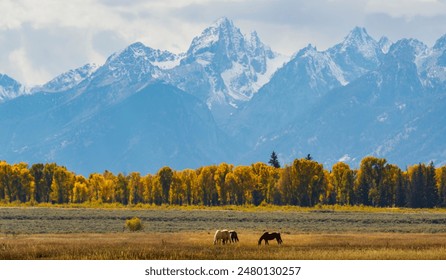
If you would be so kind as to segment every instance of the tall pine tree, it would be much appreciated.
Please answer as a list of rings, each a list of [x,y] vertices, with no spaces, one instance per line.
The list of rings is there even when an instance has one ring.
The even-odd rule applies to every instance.
[[[280,164],[278,160],[277,154],[276,154],[274,150],[271,155],[270,159],[268,163],[272,166],[276,168],[280,168]]]

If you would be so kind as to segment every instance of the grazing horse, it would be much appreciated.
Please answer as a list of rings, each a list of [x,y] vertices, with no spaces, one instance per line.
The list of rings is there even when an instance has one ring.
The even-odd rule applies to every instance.
[[[224,244],[228,243],[230,239],[230,235],[229,231],[225,229],[226,230],[217,230],[214,236],[214,245],[219,244],[221,241],[221,244]]]
[[[237,242],[239,242],[239,239],[237,234],[234,230],[230,230],[232,231],[229,231],[230,235],[230,241],[234,243]]]
[[[258,246],[259,244],[260,246],[263,239],[265,241],[265,245],[269,245],[268,240],[271,240],[276,239],[278,244],[282,244],[283,242],[281,238],[281,234],[279,232],[275,232],[269,233],[270,232],[265,232],[260,238],[258,242]]]

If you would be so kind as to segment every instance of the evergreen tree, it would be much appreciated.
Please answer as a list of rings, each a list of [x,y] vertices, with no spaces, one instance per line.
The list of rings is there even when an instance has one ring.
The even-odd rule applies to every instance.
[[[280,168],[280,164],[278,160],[277,154],[276,154],[274,150],[271,155],[270,159],[268,163],[272,166],[276,168]]]

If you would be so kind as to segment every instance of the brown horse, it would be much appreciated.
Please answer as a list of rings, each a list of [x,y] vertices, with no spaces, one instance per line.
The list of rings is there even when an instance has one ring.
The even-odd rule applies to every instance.
[[[269,233],[270,232],[265,232],[260,238],[258,242],[258,245],[261,245],[261,243],[264,239],[265,243],[265,245],[269,245],[268,240],[271,240],[276,239],[276,240],[279,245],[283,243],[282,238],[281,240],[281,235],[279,232],[275,232]]]
[[[237,232],[233,231],[235,230],[230,230],[232,231],[229,231],[230,235],[230,240],[232,243],[239,242],[239,238],[238,237]]]

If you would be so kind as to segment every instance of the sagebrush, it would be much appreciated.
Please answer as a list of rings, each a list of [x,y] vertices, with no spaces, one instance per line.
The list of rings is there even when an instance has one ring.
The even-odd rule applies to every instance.
[[[126,220],[125,224],[125,228],[133,232],[137,231],[141,231],[143,228],[142,220],[137,217],[133,217],[133,218]]]

